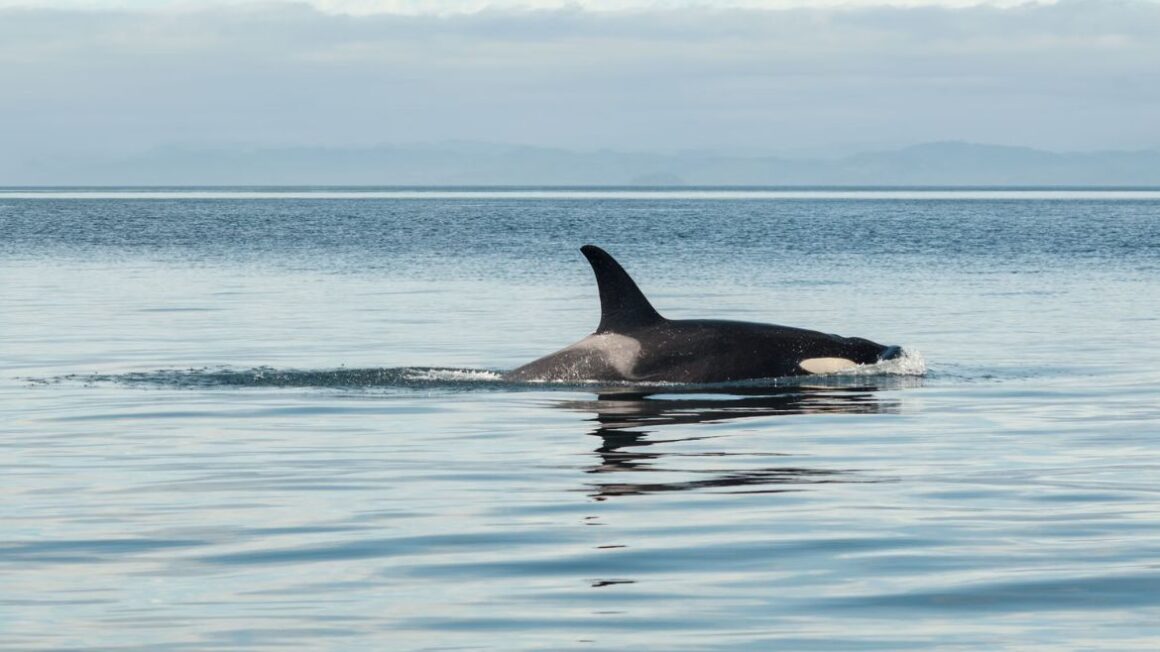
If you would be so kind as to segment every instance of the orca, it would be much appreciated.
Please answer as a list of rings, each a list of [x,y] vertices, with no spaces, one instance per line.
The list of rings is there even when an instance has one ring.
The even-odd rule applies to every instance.
[[[669,320],[658,313],[625,270],[611,255],[595,245],[585,245],[580,249],[591,265],[597,281],[601,306],[601,318],[595,332],[572,345],[505,373],[505,380],[520,382],[558,381],[569,382],[599,381],[698,384],[753,380],[841,372],[901,356],[901,348],[867,340],[778,325],[724,320]]]

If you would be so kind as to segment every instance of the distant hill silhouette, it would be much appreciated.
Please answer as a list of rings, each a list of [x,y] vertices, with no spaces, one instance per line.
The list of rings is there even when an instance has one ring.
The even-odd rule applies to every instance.
[[[278,148],[212,148],[166,147],[121,160],[55,162],[42,160],[34,164],[0,164],[0,185],[661,185],[955,185],[1160,185],[1160,150],[1055,153],[1028,148],[952,142],[929,143],[893,150],[862,153],[835,159],[799,159],[692,152],[671,154],[586,151],[466,142],[436,144],[396,145],[355,148],[290,147]]]

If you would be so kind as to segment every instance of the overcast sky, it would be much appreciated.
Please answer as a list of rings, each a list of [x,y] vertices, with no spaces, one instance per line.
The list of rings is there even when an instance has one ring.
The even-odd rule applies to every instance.
[[[375,0],[318,0],[312,3],[175,0],[59,0],[34,4],[0,0],[0,158],[129,153],[163,145],[312,145],[345,146],[466,140],[596,149],[671,151],[685,149],[786,153],[844,151],[953,140],[1070,150],[1160,148],[1160,3],[1150,0],[1063,0],[1053,3],[981,2],[795,2],[784,0],[721,2],[642,1],[522,2]]]

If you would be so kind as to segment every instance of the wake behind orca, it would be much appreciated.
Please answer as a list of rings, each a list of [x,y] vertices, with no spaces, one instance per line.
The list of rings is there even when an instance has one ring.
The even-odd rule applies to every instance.
[[[595,272],[601,304],[601,319],[595,332],[572,345],[506,373],[503,379],[518,382],[549,381],[593,381],[697,383],[717,383],[851,371],[860,366],[896,359],[902,355],[901,347],[882,345],[869,340],[771,324],[718,320],[668,320],[659,314],[620,264],[604,250],[590,244],[580,248]]]

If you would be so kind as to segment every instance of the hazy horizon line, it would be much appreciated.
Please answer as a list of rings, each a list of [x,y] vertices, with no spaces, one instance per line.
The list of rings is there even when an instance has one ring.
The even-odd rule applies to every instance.
[[[383,149],[435,148],[453,146],[471,146],[537,150],[549,150],[571,153],[607,153],[629,155],[651,155],[672,156],[685,154],[704,155],[718,155],[761,158],[765,157],[810,158],[813,150],[836,150],[833,154],[819,158],[832,158],[898,152],[936,146],[957,146],[993,149],[1019,150],[1059,155],[1150,152],[1160,150],[1160,142],[1130,147],[1062,148],[1044,147],[1026,144],[951,138],[930,140],[919,140],[894,144],[841,144],[783,148],[720,146],[665,148],[592,146],[585,147],[562,144],[540,144],[531,142],[459,138],[438,139],[381,141],[366,144],[346,143],[318,143],[221,141],[217,142],[169,142],[146,147],[127,156],[133,157],[168,150],[203,151],[242,150],[321,150],[325,151],[348,150],[353,151]]]

